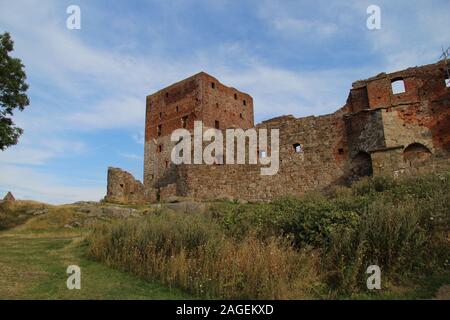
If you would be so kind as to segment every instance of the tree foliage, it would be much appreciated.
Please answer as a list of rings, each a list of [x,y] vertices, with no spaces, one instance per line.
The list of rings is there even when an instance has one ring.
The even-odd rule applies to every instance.
[[[14,43],[8,33],[0,34],[0,151],[10,146],[17,144],[18,139],[23,132],[21,128],[16,127],[11,118],[15,109],[23,110],[29,103],[29,99],[26,93],[29,85],[25,82],[26,76],[23,65],[20,59],[11,57],[10,54],[14,48]]]

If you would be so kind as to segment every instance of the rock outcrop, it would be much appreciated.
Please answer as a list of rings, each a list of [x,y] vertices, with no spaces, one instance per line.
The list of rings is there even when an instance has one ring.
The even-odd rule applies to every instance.
[[[15,197],[13,196],[11,192],[8,192],[3,199],[3,200],[7,202],[11,202],[15,201]]]

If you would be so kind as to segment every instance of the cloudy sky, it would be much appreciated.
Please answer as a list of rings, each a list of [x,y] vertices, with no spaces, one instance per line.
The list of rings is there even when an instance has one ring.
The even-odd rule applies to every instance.
[[[65,203],[80,200],[99,200],[106,192],[106,174],[108,165],[127,169],[141,180],[143,171],[143,139],[145,96],[200,71],[209,73],[226,83],[254,96],[255,117],[257,122],[282,114],[292,114],[296,116],[317,115],[332,112],[344,104],[352,82],[377,74],[437,61],[442,46],[450,46],[449,20],[450,0],[398,1],[307,1],[167,0],[149,1],[139,0],[121,1],[91,0],[87,1],[15,0],[0,0],[0,32],[9,31],[15,42],[14,56],[20,57],[26,67],[31,105],[23,112],[16,112],[14,120],[25,132],[18,145],[0,153],[0,194],[11,190],[16,197],[56,203]],[[371,3],[381,7],[381,30],[368,30],[366,9]],[[66,29],[67,7],[73,4],[81,8],[81,30]]]

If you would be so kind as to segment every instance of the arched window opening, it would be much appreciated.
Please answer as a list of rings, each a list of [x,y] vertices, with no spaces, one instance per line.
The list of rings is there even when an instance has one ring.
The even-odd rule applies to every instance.
[[[364,151],[361,151],[352,159],[351,164],[351,168],[352,176],[356,179],[367,176],[372,176],[373,174],[372,160],[370,154]]]
[[[409,163],[410,166],[413,167],[427,160],[432,154],[431,152],[427,147],[420,143],[412,143],[404,149],[403,155],[404,159],[405,162]]]

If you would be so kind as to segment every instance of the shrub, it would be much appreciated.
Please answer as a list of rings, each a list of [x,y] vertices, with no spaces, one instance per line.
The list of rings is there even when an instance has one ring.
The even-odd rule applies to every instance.
[[[385,279],[396,282],[405,278],[418,277],[435,272],[441,272],[446,260],[450,255],[447,234],[450,227],[450,173],[444,173],[397,179],[382,177],[361,179],[350,188],[341,187],[335,188],[326,195],[314,193],[300,198],[286,198],[277,200],[270,204],[245,206],[229,204],[216,210],[223,212],[215,215],[228,230],[239,230],[238,234],[242,236],[254,226],[259,237],[263,239],[267,236],[283,236],[291,240],[297,248],[315,247],[322,252],[322,270],[329,286],[335,290],[348,293],[365,289],[366,269],[369,265],[376,264],[381,267]]]
[[[292,237],[294,244],[298,247],[312,246],[318,248],[329,245],[330,237],[333,231],[341,226],[347,228],[354,228],[358,221],[358,214],[352,211],[344,211],[323,196],[316,196],[312,198],[296,199],[283,199],[276,201],[273,205],[278,217],[278,227],[281,233]]]
[[[89,255],[110,265],[127,270],[146,278],[177,286],[203,297],[237,299],[303,298],[317,295],[331,297],[342,294],[346,296],[366,290],[367,266],[375,264],[381,268],[383,289],[389,283],[400,283],[446,271],[450,249],[447,236],[450,229],[450,172],[398,179],[378,177],[359,181],[350,188],[335,188],[327,194],[312,193],[300,198],[285,198],[266,204],[219,203],[204,214],[159,213],[142,220],[104,226],[89,237]]]
[[[243,237],[250,232],[255,233],[259,238],[264,239],[270,237],[282,237],[291,239],[296,247],[321,247],[330,241],[330,234],[339,224],[353,229],[358,220],[358,215],[355,211],[342,209],[337,205],[322,195],[312,194],[304,198],[285,198],[277,200],[270,204],[255,204],[249,205],[227,204],[221,204],[212,208],[212,217],[218,221],[230,236],[237,238]]]
[[[423,200],[404,203],[400,206],[387,202],[382,198],[373,202],[366,213],[360,217],[360,223],[356,229],[337,229],[332,235],[332,240],[324,255],[323,266],[327,273],[328,283],[334,288],[340,291],[349,293],[358,291],[365,288],[366,275],[365,270],[370,265],[378,265],[383,273],[383,279],[396,282],[408,278],[415,278],[435,272],[442,272],[450,251],[448,244],[436,230],[436,226],[433,222],[433,214]],[[431,203],[435,203],[438,199],[434,199]],[[449,214],[447,204],[447,215]]]
[[[207,215],[164,213],[159,215],[149,216],[143,221],[135,221],[103,226],[87,239],[89,246],[88,253],[90,257],[103,261],[109,265],[123,269],[148,279],[156,280],[169,285],[174,285],[201,296],[209,298],[244,299],[277,299],[300,298],[310,294],[309,289],[316,278],[315,270],[316,256],[310,251],[298,251],[291,247],[289,242],[278,238],[271,238],[263,241],[249,234],[238,241],[221,232],[218,224],[213,222]]]

